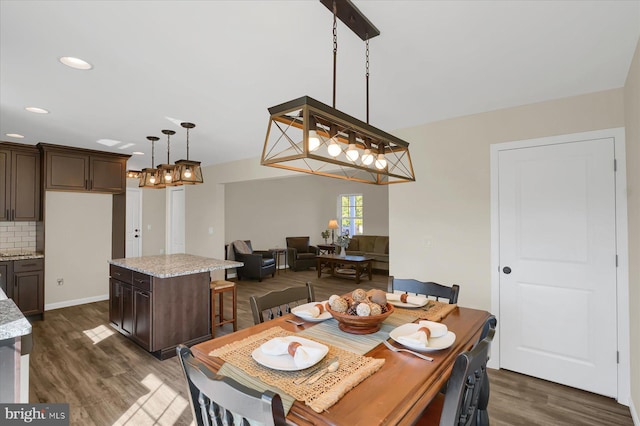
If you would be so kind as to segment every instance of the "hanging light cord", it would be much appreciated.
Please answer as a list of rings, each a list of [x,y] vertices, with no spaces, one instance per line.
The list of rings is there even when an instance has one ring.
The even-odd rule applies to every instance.
[[[189,128],[187,128],[186,148],[186,152],[187,160],[189,160]]]
[[[170,134],[167,134],[167,164],[170,164]]]
[[[337,51],[337,8],[335,0],[333,3],[333,108],[336,109],[336,87]]]
[[[152,145],[152,161],[151,168],[154,168],[155,161],[154,156],[154,142],[156,141],[152,140],[151,139]]]
[[[366,75],[365,73],[366,79],[366,123],[369,124],[369,43],[368,32],[366,35],[366,51],[365,55],[366,61],[365,60]]]

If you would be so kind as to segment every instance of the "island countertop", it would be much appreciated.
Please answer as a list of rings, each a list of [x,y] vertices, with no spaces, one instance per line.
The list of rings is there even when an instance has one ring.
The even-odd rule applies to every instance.
[[[111,264],[159,278],[167,278],[238,267],[242,267],[243,263],[235,261],[222,260],[186,254],[171,254],[169,255],[160,255],[129,258],[115,259],[108,261]]]
[[[20,310],[15,304],[13,300],[7,298],[4,292],[0,288],[0,340],[9,339],[27,335],[32,332],[32,327],[29,321],[24,316]]]

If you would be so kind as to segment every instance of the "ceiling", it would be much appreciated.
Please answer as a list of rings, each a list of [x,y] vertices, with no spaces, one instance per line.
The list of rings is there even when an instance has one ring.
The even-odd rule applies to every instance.
[[[189,120],[197,125],[190,133],[190,157],[207,165],[261,156],[269,116],[266,108],[306,95],[330,105],[332,101],[332,13],[318,1],[26,1],[0,0],[0,139],[29,144],[42,142],[125,153],[144,152],[129,159],[129,169],[151,167],[150,135],[162,137],[156,145],[156,165],[166,160],[166,139],[161,129],[177,130],[171,142],[171,162],[185,157],[185,132],[178,123]],[[370,124],[387,131],[474,113],[615,88],[623,86],[640,34],[640,1],[447,1],[353,0],[356,5],[382,33],[370,41]],[[337,109],[365,121],[364,43],[341,22],[338,27]],[[93,64],[93,70],[79,71],[60,64],[59,56],[79,57]],[[50,114],[36,114],[25,111],[27,105],[48,109]],[[96,142],[102,138],[121,142],[109,148]],[[9,138],[6,133],[23,134],[23,139]]]

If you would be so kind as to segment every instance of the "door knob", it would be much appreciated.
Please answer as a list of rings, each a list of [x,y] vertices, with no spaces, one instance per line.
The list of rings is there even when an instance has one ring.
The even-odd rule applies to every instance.
[[[511,269],[511,268],[507,266],[503,268],[503,272],[506,274],[510,274],[512,270]]]
[[[139,238],[139,235],[134,235],[134,238]]]

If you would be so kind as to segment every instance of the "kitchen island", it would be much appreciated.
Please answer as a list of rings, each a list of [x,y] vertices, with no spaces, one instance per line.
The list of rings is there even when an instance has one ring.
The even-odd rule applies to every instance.
[[[175,347],[179,344],[191,345],[211,339],[210,291],[210,272],[244,266],[241,262],[214,259],[186,254],[173,254],[169,255],[147,256],[134,258],[116,259],[110,261],[109,320],[114,328],[160,359],[165,359],[175,355]]]
[[[28,388],[29,354],[32,344],[32,326],[15,304],[13,300],[9,299],[0,288],[0,384],[0,403],[28,403]]]

